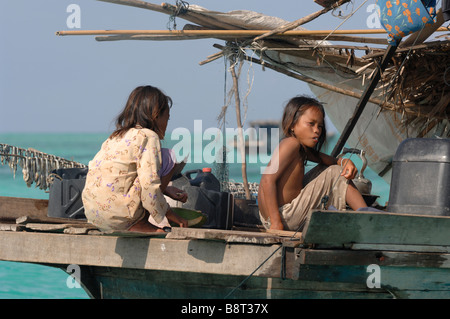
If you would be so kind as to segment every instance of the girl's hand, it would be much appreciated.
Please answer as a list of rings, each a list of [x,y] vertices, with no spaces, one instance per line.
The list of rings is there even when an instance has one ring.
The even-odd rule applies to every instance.
[[[344,177],[349,180],[354,179],[358,171],[356,167],[353,162],[349,159],[340,158],[340,164],[342,168],[341,176],[345,176]]]
[[[186,202],[188,197],[187,193],[181,190],[176,187],[172,186],[167,186],[166,189],[165,194],[171,198],[175,200],[180,201],[184,203]]]
[[[167,219],[179,225],[179,227],[188,227],[188,220],[185,219],[179,216],[173,212],[171,208],[169,208],[166,214]]]

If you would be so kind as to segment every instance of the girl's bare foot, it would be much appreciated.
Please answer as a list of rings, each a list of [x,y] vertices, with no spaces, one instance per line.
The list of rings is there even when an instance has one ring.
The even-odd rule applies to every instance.
[[[140,221],[134,225],[129,229],[129,231],[142,232],[164,232],[164,230],[155,226],[151,224],[144,218],[144,219]]]

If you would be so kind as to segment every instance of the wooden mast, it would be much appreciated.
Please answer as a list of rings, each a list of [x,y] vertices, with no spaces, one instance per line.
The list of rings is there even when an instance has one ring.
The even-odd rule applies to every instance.
[[[374,75],[370,83],[366,87],[361,98],[358,103],[353,114],[350,118],[341,134],[337,143],[332,151],[331,156],[336,157],[341,151],[360,117],[370,97],[378,83],[381,77],[382,72],[385,70],[389,62],[393,56],[398,46],[389,45],[382,60],[380,66],[376,70]]]

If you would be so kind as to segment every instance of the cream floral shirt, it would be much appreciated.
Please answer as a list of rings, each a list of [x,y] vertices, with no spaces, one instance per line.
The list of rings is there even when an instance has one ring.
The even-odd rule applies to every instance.
[[[160,188],[160,179],[157,173],[161,166],[161,149],[159,137],[154,131],[142,128],[132,128],[119,138],[107,139],[102,145],[101,149],[89,164],[89,170],[86,180],[86,184],[82,195],[85,212],[88,221],[103,230],[126,230],[143,218],[146,209],[157,223],[161,223],[169,207]]]

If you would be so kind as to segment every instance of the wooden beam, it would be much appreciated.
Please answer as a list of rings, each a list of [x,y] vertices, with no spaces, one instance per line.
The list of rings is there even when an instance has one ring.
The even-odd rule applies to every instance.
[[[265,34],[271,30],[64,30],[62,31],[57,31],[56,35],[60,36],[75,35],[157,35],[166,36],[170,35],[183,36],[200,36],[221,37],[225,36],[230,37],[251,37]],[[384,34],[387,32],[383,29],[360,29],[356,30],[298,30],[286,31],[281,33],[277,33],[275,37],[289,37],[296,36],[319,35],[325,36],[331,33],[340,35],[357,34]]]
[[[73,224],[75,223],[82,226],[83,225],[93,225],[89,223],[84,219],[73,219],[69,218],[49,217],[45,216],[33,217],[25,215],[21,216],[16,219],[16,224],[22,224],[22,225],[30,223],[37,223],[58,224],[69,223]]]
[[[328,250],[322,250],[302,249],[299,254],[300,262],[301,265],[361,265],[366,266],[372,264],[376,264],[380,266],[405,267],[432,268],[450,268],[450,253],[430,253],[408,252],[376,251]]]
[[[24,230],[25,226],[24,225],[10,224],[10,223],[8,224],[0,223],[0,231],[11,231],[15,232],[16,231],[20,231]]]
[[[87,230],[90,229],[97,229],[97,227],[91,224],[87,223],[84,224],[76,223],[54,224],[36,223],[27,223],[24,228],[35,231],[50,232],[62,232],[66,229],[71,228],[82,228]]]
[[[108,41],[131,40],[167,41],[193,40],[213,38],[225,41],[238,38],[235,36],[229,36],[223,35],[219,36],[203,35],[153,35],[131,34],[120,34],[118,35],[107,35],[94,37],[98,41]],[[384,38],[362,37],[358,36],[338,35],[332,35],[327,37],[327,40],[332,41],[352,42],[374,44],[387,45],[387,40]],[[300,37],[296,37],[292,40],[316,40],[318,41],[323,40],[324,35],[303,35]],[[272,38],[276,39],[278,35],[274,35]],[[244,37],[249,39],[252,37]]]
[[[450,217],[446,216],[429,216],[389,213],[349,212],[323,211],[314,211],[308,219],[302,234],[303,244],[324,244],[342,247],[345,244],[379,244],[402,245],[415,245],[448,246],[450,242]]]
[[[0,220],[7,220],[15,223],[16,219],[26,215],[33,218],[47,218],[48,200],[40,199],[23,198],[13,197],[6,197],[0,196]]]
[[[236,230],[231,231],[216,229],[192,228],[183,228],[175,227],[166,236],[167,239],[198,239],[221,240],[231,243],[233,242],[237,243],[268,244],[275,244],[293,241],[299,241],[300,239],[301,233],[285,232],[280,231],[276,232],[271,231],[267,232],[240,231]]]
[[[228,244],[222,241],[202,240],[178,240],[159,238],[142,238],[107,236],[56,234],[33,232],[0,232],[0,260],[48,264],[66,265],[71,264],[110,267],[203,273],[226,275],[248,276],[274,252],[274,256],[261,267],[253,276],[260,277],[280,277],[281,256],[282,252],[278,245]]]
[[[167,13],[167,9],[166,11],[161,5],[156,5],[145,1],[133,0],[97,0],[99,1],[117,4],[129,6],[146,9],[154,11],[163,13]]]

